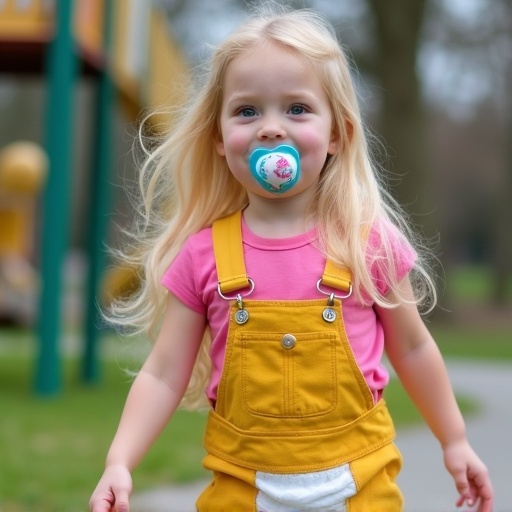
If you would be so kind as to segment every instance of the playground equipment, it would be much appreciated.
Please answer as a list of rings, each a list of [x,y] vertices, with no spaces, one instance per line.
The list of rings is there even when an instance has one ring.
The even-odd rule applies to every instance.
[[[187,78],[187,65],[165,22],[166,17],[157,3],[147,0],[0,0],[0,73],[41,73],[47,82],[47,90],[44,149],[48,157],[49,167],[42,205],[41,262],[38,334],[39,348],[36,364],[35,388],[38,393],[49,395],[56,393],[60,387],[60,356],[62,269],[67,250],[67,237],[69,217],[70,188],[74,166],[72,148],[73,120],[73,94],[77,78],[83,73],[95,77],[98,91],[95,109],[95,136],[90,150],[93,155],[88,220],[90,247],[88,253],[89,266],[88,291],[82,376],[85,381],[92,382],[98,379],[98,319],[97,306],[105,265],[104,243],[109,205],[109,175],[112,169],[111,112],[116,99],[133,121],[142,109],[180,101],[179,93],[171,96],[170,92],[183,90],[182,84]],[[17,230],[9,220],[10,229]]]
[[[34,247],[36,209],[38,197],[44,184],[48,168],[48,159],[43,149],[37,144],[25,140],[8,145],[0,150],[0,227],[0,298],[0,319],[27,325],[31,323],[35,315],[39,278],[32,264]]]
[[[76,46],[78,60],[83,73],[96,75],[107,70],[125,110],[133,118],[137,118],[142,109],[157,107],[170,101],[174,103],[181,100],[180,91],[188,76],[188,65],[170,31],[165,14],[154,0],[0,0],[0,73],[43,73],[47,71],[46,61],[49,45],[54,39],[57,27],[57,15],[69,6],[71,13],[72,44]],[[112,19],[106,20],[107,14]]]

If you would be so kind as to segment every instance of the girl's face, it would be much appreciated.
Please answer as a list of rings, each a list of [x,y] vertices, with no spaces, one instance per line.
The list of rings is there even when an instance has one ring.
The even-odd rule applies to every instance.
[[[338,150],[339,140],[333,126],[333,117],[328,98],[314,70],[294,52],[278,44],[266,43],[249,50],[232,60],[226,70],[220,116],[220,136],[216,143],[217,151],[224,156],[233,175],[244,187],[250,196],[254,194],[265,197],[275,197],[272,193],[262,188],[250,173],[248,162],[249,156],[257,147],[272,148],[284,144],[294,146],[300,154],[301,175],[298,184],[278,197],[290,197],[308,190],[314,191],[328,155],[333,154]]]

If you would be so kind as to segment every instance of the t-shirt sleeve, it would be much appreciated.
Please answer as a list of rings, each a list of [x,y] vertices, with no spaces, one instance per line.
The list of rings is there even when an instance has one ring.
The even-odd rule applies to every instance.
[[[205,305],[198,290],[196,278],[194,259],[190,241],[187,241],[183,247],[164,274],[161,282],[164,286],[189,308],[201,314],[205,314]]]
[[[371,230],[368,238],[367,255],[367,260],[370,266],[373,279],[376,287],[380,294],[384,296],[390,292],[390,285],[393,281],[399,282],[407,276],[413,268],[417,260],[417,253],[405,236],[390,221],[382,220],[375,225]]]

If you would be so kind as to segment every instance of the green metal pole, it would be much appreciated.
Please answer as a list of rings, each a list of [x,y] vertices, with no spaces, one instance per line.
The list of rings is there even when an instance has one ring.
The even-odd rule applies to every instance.
[[[97,107],[93,133],[94,154],[89,205],[90,211],[88,292],[86,310],[85,343],[82,371],[82,377],[85,382],[93,383],[100,379],[100,371],[98,349],[101,320],[98,308],[101,304],[101,279],[105,265],[105,242],[110,199],[110,187],[109,178],[112,165],[112,112],[114,97],[114,88],[110,73],[111,71],[110,54],[113,14],[113,2],[106,0],[104,6],[104,46],[105,65],[101,71],[98,87],[96,107]]]
[[[46,395],[55,395],[61,388],[60,349],[62,272],[66,251],[70,213],[70,187],[72,171],[73,91],[77,70],[77,62],[72,31],[73,7],[73,0],[58,0],[56,4],[55,35],[48,48],[47,59],[47,100],[45,125],[46,147],[50,163],[49,175],[43,199],[43,217],[41,251],[41,268],[42,286],[39,309],[38,335],[39,339],[39,351],[36,368],[35,386],[37,394]]]

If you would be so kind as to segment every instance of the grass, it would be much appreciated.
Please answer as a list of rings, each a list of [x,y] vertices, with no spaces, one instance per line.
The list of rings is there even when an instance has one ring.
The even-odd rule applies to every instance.
[[[122,355],[123,361],[116,361],[111,357],[105,358],[102,364],[103,381],[97,386],[85,386],[78,381],[78,361],[76,357],[68,357],[64,360],[62,392],[57,397],[45,398],[36,396],[33,391],[33,335],[20,331],[0,331],[0,479],[0,511],[5,512],[72,512],[86,510],[89,497],[101,473],[106,452],[116,428],[130,382],[123,370],[126,366],[133,367],[133,360],[116,345],[113,352]],[[136,487],[138,491],[174,482],[194,480],[205,476],[201,466],[203,454],[201,443],[205,420],[204,414],[179,411],[133,475]],[[479,330],[442,325],[432,326],[432,331],[445,357],[485,358],[491,360],[512,362],[512,333],[498,330]],[[408,427],[422,421],[415,408],[397,381],[393,380],[386,390],[385,396],[398,429]],[[487,293],[480,273],[476,272],[473,284],[463,269],[456,279],[454,295],[473,299]],[[458,396],[459,404],[466,415],[473,413],[478,407],[469,397]]]
[[[116,363],[108,362],[103,366],[104,379],[101,386],[89,387],[79,384],[74,376],[78,373],[76,359],[66,360],[63,392],[54,398],[37,397],[31,390],[32,363],[29,358],[9,355],[0,358],[0,410],[4,412],[0,418],[0,446],[2,473],[0,480],[0,511],[5,512],[82,511],[86,509],[89,497],[101,473],[106,452],[116,428],[129,385],[128,379]],[[188,481],[202,476],[201,461],[203,454],[201,442],[205,419],[203,414],[180,411],[175,417],[134,475],[140,488],[162,485],[171,481]]]
[[[458,299],[465,301],[472,301],[487,302],[491,300],[493,295],[493,276],[492,269],[487,266],[478,266],[460,265],[449,270],[449,275],[446,281],[448,294],[453,296]],[[507,296],[508,300],[512,300],[512,278],[507,283]]]
[[[442,326],[435,326],[431,331],[437,342],[444,357],[448,358],[469,359],[483,359],[493,361],[507,361],[512,362],[512,329],[507,330],[501,329],[492,330],[486,329],[480,329],[458,328]]]

